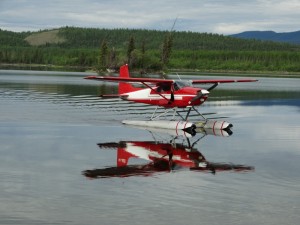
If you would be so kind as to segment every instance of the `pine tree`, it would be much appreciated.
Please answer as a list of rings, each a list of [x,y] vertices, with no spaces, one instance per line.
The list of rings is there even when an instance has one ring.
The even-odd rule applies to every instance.
[[[173,38],[172,33],[168,33],[165,37],[162,48],[161,59],[162,65],[165,66],[166,66],[169,61],[171,54],[173,43]]]
[[[128,63],[130,66],[131,62],[131,58],[132,56],[131,54],[135,48],[135,40],[133,36],[131,36],[129,40],[128,48],[127,51],[127,55]]]
[[[141,68],[144,69],[145,67],[145,60],[146,46],[145,48],[146,44],[145,39],[143,39],[141,47],[141,56],[142,54],[141,59]]]
[[[108,48],[106,40],[103,40],[102,44],[101,45],[100,53],[98,63],[98,68],[96,68],[100,71],[104,71],[106,69],[107,65],[108,52]]]

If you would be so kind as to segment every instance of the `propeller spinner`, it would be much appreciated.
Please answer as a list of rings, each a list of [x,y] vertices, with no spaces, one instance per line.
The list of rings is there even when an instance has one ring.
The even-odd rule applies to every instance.
[[[210,92],[204,89],[200,89],[202,90],[199,90],[197,94],[190,102],[190,104],[193,103],[198,100],[201,99],[202,96],[207,95],[210,93]]]

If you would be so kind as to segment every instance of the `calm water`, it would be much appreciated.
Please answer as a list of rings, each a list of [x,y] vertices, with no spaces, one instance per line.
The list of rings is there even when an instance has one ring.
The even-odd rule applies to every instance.
[[[0,71],[0,224],[181,224],[292,224],[298,224],[300,219],[300,141],[300,79],[283,79],[261,78],[259,83],[241,84],[225,84],[217,88],[209,100],[200,108],[201,112],[210,113],[209,117],[224,117],[233,124],[233,134],[228,137],[198,134],[188,139],[180,137],[172,141],[174,135],[125,126],[121,124],[122,119],[142,118],[148,116],[154,108],[117,100],[100,101],[97,95],[116,87],[82,79],[84,75],[75,73]],[[129,150],[135,151],[141,158],[125,156]],[[128,157],[128,166],[120,168],[116,164],[125,164]],[[170,150],[173,164],[169,166]],[[180,156],[186,159],[180,161]]]

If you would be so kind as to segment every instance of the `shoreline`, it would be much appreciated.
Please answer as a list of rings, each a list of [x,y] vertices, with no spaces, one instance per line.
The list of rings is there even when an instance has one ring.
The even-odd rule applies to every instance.
[[[221,70],[207,70],[201,71],[197,69],[193,70],[189,69],[169,69],[167,73],[169,75],[175,73],[184,76],[184,75],[215,76],[237,76],[241,77],[245,76],[250,77],[260,77],[281,78],[300,78],[300,73],[295,72],[279,71],[243,71]],[[87,67],[86,68],[74,66],[62,66],[54,65],[32,64],[31,65],[25,64],[5,64],[1,63],[0,66],[0,70],[14,70],[37,71],[42,71],[65,72],[77,72],[98,73],[91,68]],[[151,72],[151,74],[161,74],[163,71],[158,71],[156,72]],[[139,71],[133,69],[132,73],[139,73]]]

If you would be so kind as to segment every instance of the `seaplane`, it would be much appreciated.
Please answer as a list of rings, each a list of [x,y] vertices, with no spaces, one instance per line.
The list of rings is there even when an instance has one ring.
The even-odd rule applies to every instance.
[[[116,97],[128,101],[132,101],[138,103],[142,103],[157,106],[149,121],[136,121],[124,120],[123,123],[131,125],[152,127],[181,130],[190,129],[195,129],[196,123],[188,122],[188,119],[192,110],[198,114],[201,118],[200,126],[213,129],[226,129],[233,125],[225,121],[212,121],[205,118],[195,107],[202,105],[207,99],[210,92],[220,84],[226,83],[245,82],[255,82],[258,80],[252,79],[213,79],[191,80],[176,80],[156,78],[138,78],[130,76],[129,71],[128,64],[120,66],[119,77],[109,76],[88,76],[84,79],[102,81],[115,82],[119,82],[118,90],[118,94],[114,94],[102,95],[103,98],[112,98]],[[172,119],[167,121],[159,119],[163,116],[173,111]],[[192,86],[199,84],[211,84],[210,87],[206,89]],[[165,109],[163,113],[157,113],[157,109],[161,107]],[[181,120],[175,122],[175,115],[179,116]],[[186,114],[184,116],[180,110],[181,109],[185,109]],[[133,84],[139,84],[144,87],[138,87]]]

